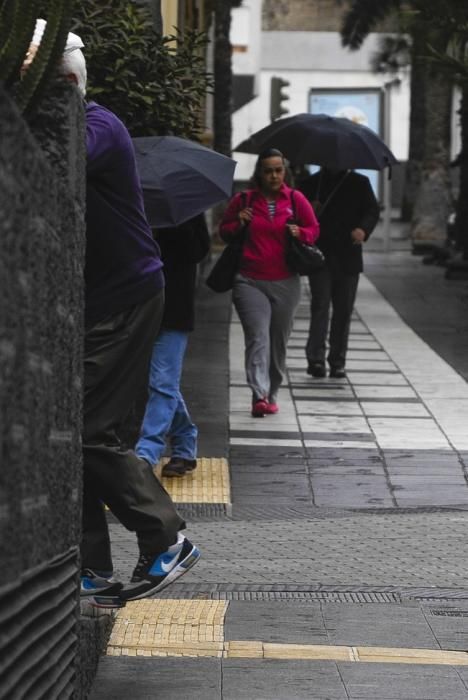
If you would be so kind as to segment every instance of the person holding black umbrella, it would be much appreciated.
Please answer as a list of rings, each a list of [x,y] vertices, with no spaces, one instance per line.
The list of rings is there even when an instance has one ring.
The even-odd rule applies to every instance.
[[[346,375],[345,367],[351,316],[358,286],[359,276],[363,269],[362,248],[378,222],[380,210],[368,178],[351,170],[341,170],[323,167],[318,173],[309,176],[297,183],[297,187],[313,205],[319,218],[321,234],[317,245],[325,255],[325,266],[309,277],[311,296],[309,336],[306,345],[307,373],[318,378],[326,376],[326,360],[328,361],[330,377],[343,379]],[[329,337],[329,350],[326,356],[326,343],[329,324],[330,304],[332,309]]]
[[[314,243],[319,234],[319,226],[312,207],[301,192],[291,190],[285,183],[286,165],[282,152],[270,147],[259,155],[252,180],[253,187],[245,192],[236,194],[226,210],[220,226],[220,237],[227,242],[247,227],[246,239],[243,245],[239,272],[236,276],[233,289],[233,301],[242,324],[245,338],[245,363],[247,382],[252,391],[252,417],[261,417],[278,412],[277,395],[284,374],[287,343],[293,323],[294,314],[300,298],[300,278],[287,267],[285,256],[288,239],[288,233],[307,243]]]

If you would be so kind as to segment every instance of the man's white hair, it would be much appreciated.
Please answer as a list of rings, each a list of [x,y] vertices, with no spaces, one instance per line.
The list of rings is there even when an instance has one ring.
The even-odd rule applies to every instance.
[[[80,48],[75,48],[70,51],[65,51],[61,62],[59,66],[59,70],[62,75],[74,74],[77,79],[77,86],[84,98],[86,93],[87,75],[85,58]]]
[[[72,74],[76,76],[78,89],[85,97],[87,80],[86,61],[81,49],[85,45],[79,36],[71,32],[68,35],[62,59],[59,65],[59,72],[63,75],[68,75]],[[32,41],[32,45],[39,46],[46,27],[46,21],[40,18],[36,20],[35,30]]]

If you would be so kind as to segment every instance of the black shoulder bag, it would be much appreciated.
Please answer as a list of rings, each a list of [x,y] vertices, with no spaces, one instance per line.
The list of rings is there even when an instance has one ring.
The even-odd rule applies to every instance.
[[[286,264],[293,273],[301,275],[309,275],[313,274],[324,266],[325,259],[321,250],[315,245],[304,242],[293,236],[287,231],[287,237],[285,254]],[[287,223],[296,223],[296,209],[294,196],[294,189],[291,192],[291,205],[294,216],[294,220]]]
[[[220,293],[228,291],[233,287],[235,277],[239,269],[243,248],[247,235],[248,225],[243,225],[239,233],[232,238],[223,250],[205,281],[208,287],[214,291]],[[245,192],[241,193],[241,209],[245,208],[247,196]]]

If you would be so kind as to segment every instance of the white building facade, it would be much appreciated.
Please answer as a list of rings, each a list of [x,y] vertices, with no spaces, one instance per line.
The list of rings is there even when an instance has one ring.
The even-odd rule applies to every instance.
[[[339,31],[262,31],[262,3],[255,0],[244,0],[242,7],[233,11],[231,41],[233,45],[233,71],[235,76],[249,74],[253,76],[253,97],[233,113],[233,147],[270,122],[270,90],[272,77],[278,77],[290,83],[283,91],[290,97],[283,104],[289,114],[323,111],[333,115],[340,106],[365,112],[368,104],[370,121],[363,121],[380,134],[400,162],[404,163],[408,157],[409,118],[410,100],[409,71],[403,71],[397,76],[372,72],[371,63],[373,55],[378,51],[380,34],[370,34],[359,51],[351,51],[342,47]],[[233,151],[237,162],[236,179],[243,182],[251,176],[256,156]]]

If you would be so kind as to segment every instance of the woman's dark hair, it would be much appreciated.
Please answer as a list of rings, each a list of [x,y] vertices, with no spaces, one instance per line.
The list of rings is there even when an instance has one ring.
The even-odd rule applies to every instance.
[[[269,148],[262,151],[259,155],[256,162],[254,171],[251,180],[252,185],[258,187],[260,186],[261,182],[260,172],[262,164],[264,160],[273,157],[280,157],[286,169],[287,167],[287,162],[284,156],[280,150],[273,148]]]

